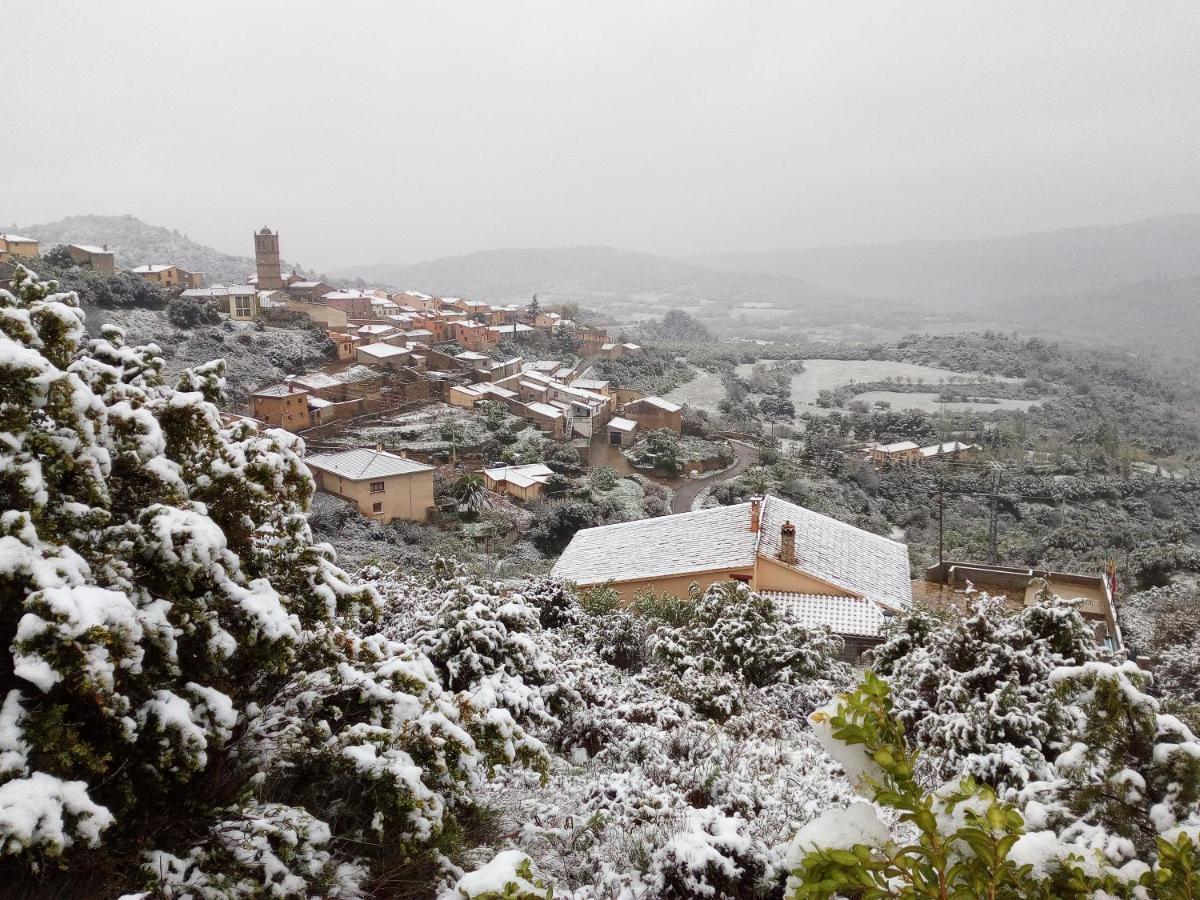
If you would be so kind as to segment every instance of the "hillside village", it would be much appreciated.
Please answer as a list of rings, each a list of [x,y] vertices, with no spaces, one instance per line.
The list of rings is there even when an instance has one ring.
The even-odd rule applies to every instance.
[[[0,234],[0,268],[22,298],[39,296],[24,267],[94,291],[94,279],[138,279],[153,291],[125,307],[102,300],[93,311],[153,336],[158,323],[177,332],[176,348],[212,339],[224,353],[254,357],[268,336],[292,336],[314,351],[276,367],[280,377],[227,390],[223,370],[168,360],[133,365],[180,375],[181,394],[148,380],[143,401],[168,422],[173,404],[216,403],[201,429],[239,466],[300,517],[263,525],[309,566],[306,589],[349,611],[362,591],[380,601],[387,640],[421,647],[433,667],[419,676],[464,693],[502,728],[506,752],[485,758],[501,774],[477,789],[516,838],[467,837],[452,860],[428,854],[419,827],[387,825],[436,877],[440,897],[493,897],[470,886],[497,882],[574,897],[779,896],[803,856],[788,804],[811,804],[810,828],[845,807],[857,787],[850,757],[824,758],[806,718],[870,667],[902,686],[895,710],[915,727],[924,714],[951,718],[964,696],[991,709],[1019,684],[1039,729],[1065,729],[1048,705],[1049,673],[1075,659],[1149,709],[1134,687],[1154,672],[1170,747],[1192,747],[1194,625],[1169,635],[1149,612],[1159,603],[1185,610],[1200,578],[1200,560],[1178,522],[1200,515],[1200,488],[1191,468],[1200,439],[1193,420],[1127,437],[1105,430],[1102,410],[1138,407],[1148,419],[1175,400],[1166,386],[1122,361],[1097,358],[1086,390],[1075,382],[1074,351],[996,335],[909,338],[890,346],[806,346],[716,339],[682,312],[649,327],[610,323],[578,305],[515,304],[330,283],[282,270],[279,234],[266,227],[253,233],[256,266],[243,283],[205,284],[204,274],[159,259],[121,270],[103,244],[46,248],[16,233]],[[964,760],[992,784],[1014,790],[1033,776],[1006,768],[1018,757],[1043,777],[1075,778],[1032,738],[991,732],[981,745],[943,747],[938,733],[915,731],[941,766]],[[198,883],[222,896],[223,851],[157,857],[168,894]],[[994,671],[987,684],[929,684],[924,668],[943,651]],[[374,712],[337,738],[356,761],[406,732],[398,723],[362,743],[351,732],[397,715]],[[372,863],[356,873],[315,863],[340,897],[365,888]],[[94,327],[97,359],[133,361],[117,327]],[[1189,799],[1173,797],[1163,833],[1189,820]],[[316,652],[347,679],[352,665],[332,643]],[[211,512],[234,534],[237,505],[216,497]],[[353,792],[368,767],[330,780],[330,790]],[[208,462],[194,473],[193,497],[211,496]],[[1079,723],[1093,704],[1082,681],[1071,701]],[[1082,846],[1115,826],[1091,819],[1078,846]],[[294,578],[262,558],[249,569]],[[471,745],[481,764],[488,735],[475,733]],[[1068,819],[1069,791],[1048,800]],[[694,769],[698,780],[681,793],[675,780]],[[349,622],[340,611],[312,622]]]

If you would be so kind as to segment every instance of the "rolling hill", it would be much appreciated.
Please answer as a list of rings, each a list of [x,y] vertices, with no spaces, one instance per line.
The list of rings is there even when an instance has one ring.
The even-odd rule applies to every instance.
[[[801,250],[698,256],[689,261],[727,271],[767,272],[801,278],[818,287],[854,295],[907,301],[939,313],[976,313],[1019,298],[1099,292],[1147,282],[1200,277],[1200,215],[1183,215],[1148,219],[1115,226],[1076,228],[975,240],[945,241],[916,241],[874,246],[821,247]]]
[[[149,263],[171,263],[192,271],[204,272],[208,283],[241,283],[255,269],[254,258],[228,254],[192,240],[176,230],[149,224],[131,215],[113,216],[82,215],[67,217],[54,222],[19,226],[17,232],[39,239],[45,249],[57,244],[74,243],[106,245],[114,252],[116,264],[125,269]]]

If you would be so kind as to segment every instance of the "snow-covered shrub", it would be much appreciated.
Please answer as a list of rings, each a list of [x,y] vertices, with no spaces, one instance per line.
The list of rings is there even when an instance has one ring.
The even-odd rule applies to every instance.
[[[561,579],[547,578],[530,578],[519,588],[519,592],[524,599],[537,610],[540,623],[543,628],[561,628],[577,624],[583,619],[583,612],[576,594]]]
[[[602,626],[594,629],[595,639],[595,649],[599,658],[621,669],[629,671],[638,671],[644,663],[646,648],[646,630],[641,619],[636,615],[623,611],[615,611],[604,617]]]
[[[1016,613],[1006,613],[1000,600],[981,597],[967,614],[954,613],[943,622],[919,611],[897,623],[889,639],[870,653],[876,671],[891,682],[896,713],[918,745],[931,751],[928,757],[942,778],[963,772],[1002,790],[1050,777],[1049,760],[1070,726],[1057,693],[1049,687],[1049,674],[1059,666],[1081,663],[1099,656],[1091,631],[1072,604],[1050,596]]]
[[[0,720],[0,847],[11,865],[37,869],[56,856],[65,868],[78,861],[135,878],[140,863],[130,855],[158,848],[145,876],[166,894],[196,893],[186,883],[221,885],[214,896],[319,894],[366,858],[397,850],[416,855],[447,831],[492,767],[519,759],[544,765],[544,753],[502,707],[445,690],[432,663],[409,646],[374,635],[378,596],[337,568],[331,547],[314,543],[303,513],[314,491],[297,437],[224,420],[214,404],[224,387],[221,362],[199,366],[168,385],[157,347],[126,347],[119,329],[106,327],[99,339],[86,340],[77,300],[19,268],[13,292],[0,292],[0,636],[11,654]],[[390,830],[389,850],[365,849],[360,836]]]
[[[440,900],[547,900],[552,896],[552,892],[535,872],[532,860],[525,854],[516,850],[507,850],[496,855],[490,862],[460,878],[451,890],[440,895]]]
[[[916,775],[919,753],[906,742],[904,724],[893,715],[888,685],[868,672],[863,683],[830,709],[818,711],[813,716],[845,754],[867,761],[863,786],[875,804],[898,815],[896,830],[890,833],[873,808],[861,803],[825,814],[798,832],[786,856],[793,872],[789,884],[789,898],[855,896],[1064,898],[1133,897],[1187,898],[1200,888],[1200,847],[1195,826],[1168,830],[1140,857],[1113,851],[1121,837],[1094,830],[1085,836],[1070,828],[1059,831],[1042,827],[1040,802],[1030,800],[1024,814],[968,775],[958,777],[929,792]],[[1083,675],[1099,679],[1112,678],[1113,666],[1091,662],[1083,672],[1062,669],[1055,680],[1072,681]]]
[[[737,676],[758,687],[777,682],[794,683],[819,677],[830,678],[844,677],[849,669],[837,659],[841,649],[841,640],[824,631],[807,629],[780,617],[774,605],[741,583],[727,582],[712,585],[695,603],[693,615],[677,627],[660,627],[650,639],[650,652],[682,674],[692,669],[703,674],[724,673]]]
[[[686,828],[674,836],[653,855],[648,881],[656,886],[656,896],[669,900],[691,900],[695,898],[769,897],[776,895],[782,876],[774,858],[745,834],[745,822],[707,807],[689,814]]]

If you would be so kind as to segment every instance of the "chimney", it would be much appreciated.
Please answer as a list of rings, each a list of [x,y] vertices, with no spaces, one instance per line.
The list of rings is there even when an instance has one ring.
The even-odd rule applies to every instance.
[[[780,538],[780,546],[779,557],[782,562],[789,565],[793,565],[796,563],[795,540],[796,531],[794,526],[790,521],[786,521],[781,527]]]
[[[383,452],[384,450],[383,444],[381,442],[377,442],[375,446],[375,452]]]
[[[761,511],[762,497],[751,497],[750,504],[750,533],[758,533],[760,529]]]
[[[106,253],[108,250],[108,246],[107,244],[103,244],[102,247],[102,248]]]

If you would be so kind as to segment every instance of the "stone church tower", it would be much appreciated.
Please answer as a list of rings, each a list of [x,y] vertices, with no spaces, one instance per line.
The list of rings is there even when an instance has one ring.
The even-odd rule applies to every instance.
[[[262,290],[275,290],[283,287],[279,248],[279,238],[277,232],[272,232],[269,227],[265,227],[254,235],[257,276],[257,289]]]

